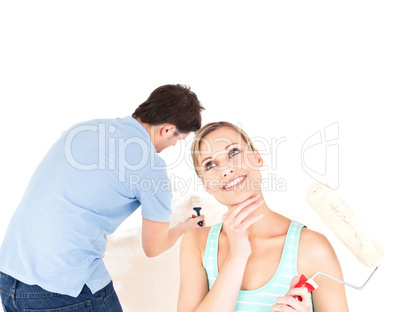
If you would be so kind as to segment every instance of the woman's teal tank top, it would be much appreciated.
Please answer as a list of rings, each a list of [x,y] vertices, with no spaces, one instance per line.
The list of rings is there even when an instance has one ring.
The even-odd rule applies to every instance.
[[[245,311],[250,312],[264,312],[271,311],[271,306],[275,304],[277,297],[285,295],[294,276],[298,275],[297,268],[297,261],[299,240],[301,231],[304,225],[296,221],[291,221],[287,234],[280,262],[274,276],[263,286],[257,289],[244,291],[240,289],[235,312],[241,312]],[[222,226],[222,222],[211,227],[208,238],[203,261],[203,266],[207,273],[209,288],[210,290],[219,273],[217,263],[218,242]]]

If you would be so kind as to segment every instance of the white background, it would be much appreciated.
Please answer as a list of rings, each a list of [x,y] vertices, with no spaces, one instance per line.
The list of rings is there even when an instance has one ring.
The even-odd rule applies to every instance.
[[[7,224],[19,202],[34,170],[48,149],[64,130],[77,122],[97,118],[111,118],[131,115],[137,105],[143,102],[155,87],[168,83],[182,83],[190,85],[206,108],[203,123],[224,120],[239,124],[254,139],[287,138],[277,148],[276,169],[263,170],[263,176],[275,175],[276,179],[286,182],[286,191],[267,190],[264,197],[271,209],[299,219],[311,228],[324,232],[334,245],[343,268],[345,279],[362,285],[369,272],[355,259],[310,209],[304,198],[308,186],[315,181],[302,166],[302,146],[310,136],[335,123],[339,126],[338,140],[333,141],[339,149],[339,156],[332,147],[327,150],[327,175],[321,178],[338,185],[337,191],[379,240],[385,249],[385,257],[378,273],[364,291],[347,290],[351,311],[395,311],[400,308],[400,221],[401,202],[399,177],[401,173],[401,128],[402,45],[402,11],[398,1],[282,1],[278,3],[263,1],[46,1],[3,1],[0,5],[0,130],[1,136],[0,171],[0,240],[4,235]],[[325,167],[325,144],[310,150],[305,159],[309,167],[320,173]],[[180,177],[193,177],[193,170],[183,161],[169,171]],[[162,155],[169,165],[179,157],[181,148],[189,149],[188,144],[181,144]],[[273,155],[263,154],[266,164],[271,165]]]

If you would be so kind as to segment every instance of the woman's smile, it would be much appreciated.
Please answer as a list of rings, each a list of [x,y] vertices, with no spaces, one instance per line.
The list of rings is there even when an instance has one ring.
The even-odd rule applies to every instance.
[[[238,176],[233,178],[226,183],[222,188],[225,191],[233,191],[239,188],[243,185],[245,180],[247,177],[247,175],[241,175],[243,176]]]

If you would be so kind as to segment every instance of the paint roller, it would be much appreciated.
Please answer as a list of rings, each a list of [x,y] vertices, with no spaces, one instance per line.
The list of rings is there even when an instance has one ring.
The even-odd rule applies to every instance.
[[[310,279],[304,282],[317,288],[313,280],[318,275],[322,275],[338,282],[354,288],[360,290],[364,288],[378,268],[384,254],[383,249],[379,243],[375,238],[336,192],[327,185],[319,182],[315,182],[309,188],[306,195],[306,200],[312,208],[324,222],[346,246],[355,256],[360,262],[369,268],[375,268],[365,283],[361,286],[357,286],[338,279],[321,272],[316,272]],[[301,280],[299,287],[303,283]]]

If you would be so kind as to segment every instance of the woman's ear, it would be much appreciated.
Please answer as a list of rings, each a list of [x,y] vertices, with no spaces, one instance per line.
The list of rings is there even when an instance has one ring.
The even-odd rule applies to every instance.
[[[264,166],[263,165],[263,159],[256,148],[254,148],[254,155],[257,161],[257,165],[260,167]]]

